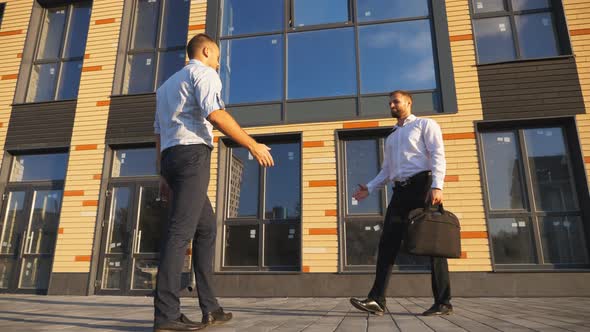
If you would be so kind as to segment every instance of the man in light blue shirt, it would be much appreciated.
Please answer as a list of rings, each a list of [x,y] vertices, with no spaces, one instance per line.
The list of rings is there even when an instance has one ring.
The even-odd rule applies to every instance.
[[[220,96],[222,87],[217,71],[219,67],[219,48],[211,38],[204,34],[198,34],[188,42],[187,51],[190,63],[170,77],[157,91],[157,106],[154,126],[157,148],[157,167],[161,175],[160,192],[162,199],[171,201],[170,212],[162,239],[154,305],[155,309],[154,331],[195,331],[212,324],[224,323],[232,318],[231,313],[225,313],[218,303],[213,291],[211,282],[216,234],[216,219],[207,192],[210,174],[210,159],[213,146],[213,126],[250,151],[251,155],[264,167],[274,166],[274,162],[266,145],[259,144],[247,134],[225,110],[225,106]],[[200,307],[203,314],[202,324],[193,322],[180,313],[181,276],[186,249],[193,239],[192,256]]]

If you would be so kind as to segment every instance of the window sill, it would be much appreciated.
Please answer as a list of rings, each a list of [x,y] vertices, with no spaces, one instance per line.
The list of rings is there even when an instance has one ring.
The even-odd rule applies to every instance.
[[[217,271],[213,273],[216,275],[300,275],[304,273],[303,271]]]
[[[156,92],[147,92],[143,93],[127,94],[114,94],[110,96],[110,98],[129,97],[147,96],[152,95],[156,96]]]
[[[14,103],[10,105],[13,106],[28,106],[34,105],[53,104],[70,102],[74,102],[78,100],[76,99],[63,99],[61,100],[42,101],[40,102],[24,102]]]
[[[497,65],[506,64],[510,64],[523,63],[540,61],[557,60],[561,60],[566,59],[575,58],[575,55],[571,54],[567,54],[569,55],[562,55],[550,57],[533,58],[521,59],[505,61],[486,63],[480,64],[481,63],[476,64],[476,67],[483,67]]]

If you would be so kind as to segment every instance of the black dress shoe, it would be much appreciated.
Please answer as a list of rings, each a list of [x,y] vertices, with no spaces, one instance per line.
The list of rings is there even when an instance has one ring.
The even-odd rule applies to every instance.
[[[154,324],[154,332],[164,332],[187,331],[195,331],[200,330],[208,326],[201,323],[194,322],[189,319],[183,314],[182,314],[177,320],[164,322],[159,322]]]
[[[449,315],[453,312],[453,308],[452,305],[448,304],[434,304],[432,307],[423,313],[423,316],[434,316],[445,315]]]
[[[368,298],[364,300],[360,300],[355,298],[350,298],[350,303],[356,308],[362,311],[363,311],[380,316],[384,314],[384,306],[373,300]]]
[[[203,315],[202,322],[204,324],[207,326],[210,325],[218,325],[223,324],[231,320],[233,316],[232,313],[225,313],[221,307],[220,308],[212,312]]]

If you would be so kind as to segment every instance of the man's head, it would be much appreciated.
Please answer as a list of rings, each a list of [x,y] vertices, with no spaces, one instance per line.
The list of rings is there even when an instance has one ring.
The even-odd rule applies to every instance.
[[[401,90],[397,90],[389,93],[389,106],[391,111],[392,117],[399,119],[408,117],[411,113],[413,101],[411,94],[405,91]]]
[[[214,40],[207,35],[203,33],[194,36],[188,43],[186,48],[189,59],[195,59],[212,68],[217,71],[219,67],[220,50]]]

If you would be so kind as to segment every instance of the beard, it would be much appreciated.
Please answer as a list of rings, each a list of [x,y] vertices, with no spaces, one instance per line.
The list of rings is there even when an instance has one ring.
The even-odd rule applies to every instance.
[[[393,118],[399,119],[400,117],[401,116],[399,111],[391,111],[391,114]]]

